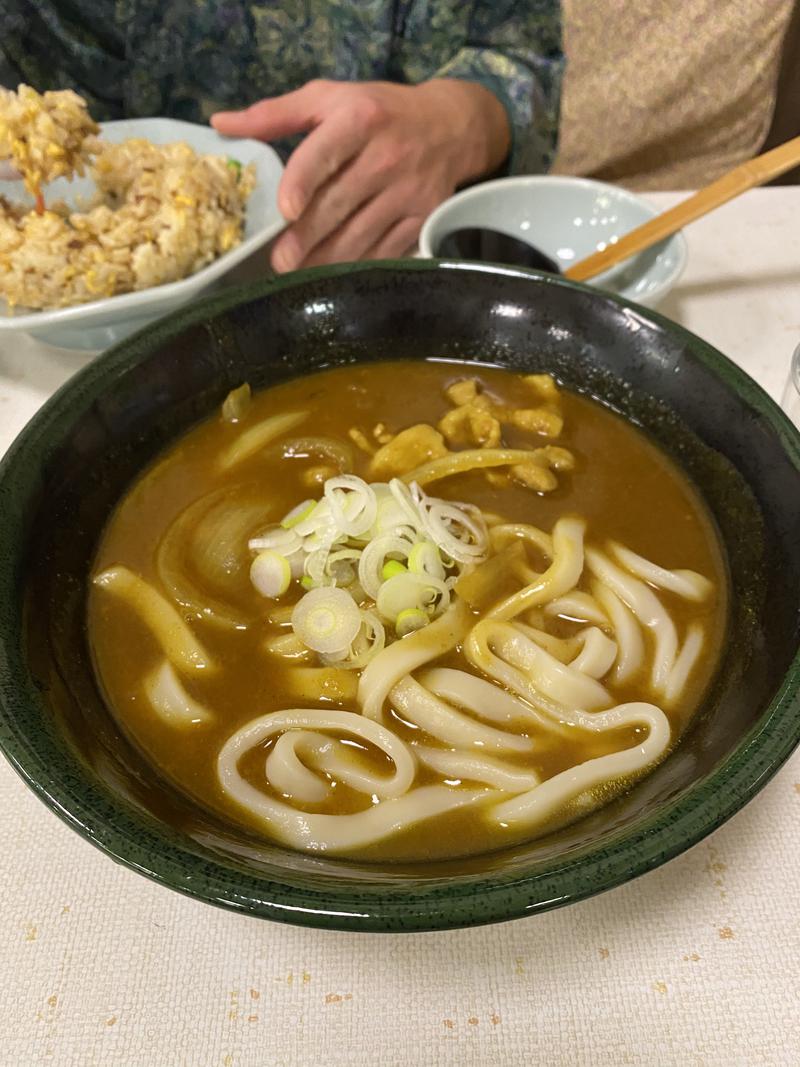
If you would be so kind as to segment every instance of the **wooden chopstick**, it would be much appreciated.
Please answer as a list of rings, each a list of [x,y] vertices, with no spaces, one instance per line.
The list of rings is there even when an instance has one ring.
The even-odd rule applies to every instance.
[[[563,276],[578,281],[587,280],[673,234],[688,224],[751,188],[761,185],[791,169],[800,162],[800,135],[787,142],[740,165],[680,203],[626,234],[615,243],[585,258],[565,271]]]

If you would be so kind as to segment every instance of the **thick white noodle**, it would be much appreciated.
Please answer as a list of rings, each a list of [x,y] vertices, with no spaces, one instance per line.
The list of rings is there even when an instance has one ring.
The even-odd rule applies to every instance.
[[[479,782],[508,793],[516,793],[534,788],[541,781],[535,771],[518,767],[491,756],[460,750],[435,748],[414,742],[414,751],[420,761],[451,781],[458,780]]]
[[[487,789],[473,790],[436,785],[410,789],[416,765],[410,750],[400,739],[381,726],[351,712],[322,712],[317,709],[294,709],[259,717],[244,726],[227,740],[217,758],[217,773],[222,790],[242,808],[265,823],[271,833],[285,844],[301,850],[339,853],[364,848],[425,820],[497,796]],[[395,774],[390,777],[365,775],[362,780],[368,808],[352,814],[332,815],[299,811],[286,802],[255,787],[244,779],[238,769],[239,760],[249,750],[275,735],[294,730],[316,733],[324,728],[350,734],[380,748],[395,763]],[[312,736],[306,755],[325,747]],[[394,794],[376,805],[371,796],[387,795],[387,788]],[[302,793],[309,781],[298,779],[293,788]],[[291,758],[287,747],[282,757]]]
[[[569,638],[558,638],[537,627],[516,620],[515,627],[561,663],[569,663],[582,673],[597,679],[601,678],[611,669],[617,654],[616,643],[608,637],[598,627],[588,627]]]
[[[675,623],[652,586],[698,604],[710,595],[713,586],[695,571],[668,571],[613,542],[606,553],[584,546],[584,521],[570,516],[556,522],[551,535],[525,524],[500,523],[489,533],[496,552],[516,539],[525,540],[545,558],[546,569],[540,575],[528,564],[513,575],[528,583],[477,621],[459,599],[436,621],[381,650],[360,674],[357,697],[361,713],[303,708],[261,716],[236,732],[224,745],[216,763],[221,787],[236,803],[267,824],[274,837],[296,848],[345,854],[369,846],[420,822],[468,805],[478,805],[487,822],[525,830],[544,829],[554,817],[576,815],[575,802],[594,802],[593,790],[642,773],[665,754],[671,742],[671,727],[662,709],[648,702],[616,704],[608,687],[638,680],[667,706],[679,698],[704,648],[705,628],[701,621],[690,622],[681,648]],[[580,730],[596,735],[640,726],[647,737],[627,748],[587,760],[542,782],[538,772],[515,761]],[[335,781],[364,796],[364,809],[353,814],[331,815],[299,810],[330,801]],[[275,737],[264,763],[267,789],[261,791],[242,777],[237,765],[245,753]],[[408,554],[405,541],[391,535],[376,543],[374,560],[365,552],[365,578],[374,585],[385,557]],[[482,677],[451,667],[428,666],[461,643],[465,659]],[[392,762],[393,774],[380,773],[358,750],[359,741],[376,747]],[[545,619],[556,616],[584,627],[564,638],[547,632]],[[450,784],[414,786],[420,763]],[[407,743],[387,725],[389,705],[412,737]],[[591,593],[576,587],[581,579],[591,582]]]
[[[298,803],[315,804],[323,802],[330,795],[330,785],[304,764],[303,760],[313,761],[318,770],[323,769],[319,766],[321,753],[326,745],[332,743],[331,738],[315,730],[287,732],[279,736],[266,759],[265,768],[268,781],[275,791]]]
[[[695,602],[701,602],[707,599],[713,591],[713,585],[707,578],[692,570],[672,570],[666,569],[646,559],[625,546],[613,541],[608,547],[619,562],[632,574],[651,584],[674,593],[683,598]]]
[[[172,726],[185,727],[211,721],[215,717],[208,709],[193,698],[185,689],[171,664],[168,660],[163,660],[161,664],[148,674],[144,682],[144,691],[154,710],[165,723]]]
[[[377,654],[364,670],[359,681],[358,701],[365,716],[376,721],[381,719],[384,703],[389,693],[399,681],[423,665],[450,650],[462,639],[469,625],[469,613],[464,605],[458,604],[453,606],[438,619],[419,630],[395,642]]]
[[[689,625],[683,645],[670,674],[664,693],[664,703],[668,706],[674,703],[680,696],[687,683],[690,674],[697,662],[702,651],[705,641],[705,635],[703,626],[695,620]]]
[[[473,628],[464,645],[465,655],[472,664],[508,689],[521,695],[553,720],[571,725],[584,726],[584,712],[610,706],[612,700],[607,690],[596,680],[561,662],[533,641],[516,626],[489,618],[478,622]]]
[[[620,751],[589,760],[556,775],[524,794],[492,806],[487,813],[488,820],[509,826],[532,828],[555,814],[569,802],[583,793],[613,780],[629,776],[645,770],[664,754],[669,746],[671,734],[668,720],[662,711],[654,705],[637,702],[618,706],[593,716],[599,730],[642,725],[648,727],[648,736],[642,743]]]
[[[513,752],[530,752],[533,748],[533,743],[529,738],[480,723],[454,708],[430,692],[412,677],[407,676],[393,688],[390,694],[390,702],[404,720],[415,725],[430,736],[447,744],[463,748],[478,746],[487,750]]]
[[[94,577],[93,583],[119,597],[133,610],[151,631],[158,642],[165,656],[176,669],[191,676],[200,671],[211,672],[217,666],[177,609],[150,583],[122,565],[111,567]]]
[[[611,680],[619,684],[625,684],[642,668],[645,660],[645,647],[641,629],[634,615],[611,589],[598,581],[593,581],[593,591],[596,599],[605,611],[613,629],[617,647],[617,658]]]
[[[587,593],[579,590],[575,590],[555,599],[544,608],[546,614],[552,616],[559,616],[569,621],[592,624],[602,627],[609,626],[609,618],[595,598]]]
[[[513,624],[517,629],[562,663],[570,663],[580,652],[582,647],[576,636],[565,638],[559,638],[536,626],[517,619]],[[528,617],[532,616],[534,612],[529,612]]]
[[[311,651],[294,632],[282,632],[275,635],[271,635],[264,640],[262,647],[266,653],[299,662],[310,662],[314,655]]]
[[[303,803],[319,803],[329,795],[330,786],[313,771],[326,775],[368,796],[374,795],[386,799],[406,793],[412,784],[415,767],[404,755],[395,760],[396,773],[388,778],[378,778],[365,767],[354,762],[352,749],[340,740],[312,730],[292,730],[280,735],[268,756],[265,765],[267,778],[275,790]]]
[[[641,625],[651,633],[654,643],[654,651],[651,669],[652,689],[659,695],[664,693],[678,650],[678,638],[675,626],[668,612],[648,585],[624,571],[599,551],[589,548],[585,551],[587,564],[592,573],[615,593],[632,611]]]
[[[495,551],[499,551],[513,541],[517,539],[529,542],[535,547],[550,561],[553,557],[553,543],[552,536],[539,528],[530,524],[518,523],[501,523],[491,527],[489,532],[490,540]]]
[[[423,686],[442,699],[467,710],[487,721],[500,724],[516,724],[523,732],[537,712],[531,706],[505,690],[465,671],[452,668],[430,668],[421,673],[418,679]]]
[[[557,521],[553,529],[552,540],[553,555],[551,563],[547,570],[527,587],[508,597],[489,611],[490,616],[503,621],[509,621],[528,609],[543,605],[572,590],[580,579],[584,564],[584,541],[585,521],[577,518],[562,518]]]
[[[574,669],[595,679],[603,678],[610,670],[617,656],[617,644],[596,627],[590,627],[579,632],[576,636],[582,645],[581,651],[572,661],[570,665]]]

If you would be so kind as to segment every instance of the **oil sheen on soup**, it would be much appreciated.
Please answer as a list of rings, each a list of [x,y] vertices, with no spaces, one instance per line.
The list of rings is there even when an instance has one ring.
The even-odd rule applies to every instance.
[[[227,398],[220,412],[190,432],[143,474],[112,515],[97,552],[89,601],[88,630],[96,668],[109,705],[127,733],[165,777],[207,809],[289,848],[373,861],[420,861],[482,853],[545,834],[606,802],[661,761],[677,743],[713,676],[725,623],[727,575],[714,525],[693,486],[639,430],[595,402],[560,387],[551,378],[456,362],[362,364],[313,374],[252,395],[244,384]]]

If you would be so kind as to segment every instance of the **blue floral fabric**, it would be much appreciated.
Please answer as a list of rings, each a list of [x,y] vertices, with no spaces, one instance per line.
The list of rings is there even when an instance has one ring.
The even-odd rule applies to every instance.
[[[243,107],[259,99],[296,89],[310,79],[385,80],[413,84],[438,76],[476,81],[495,93],[508,111],[514,142],[509,167],[512,172],[537,172],[548,168],[555,150],[562,68],[560,3],[554,0],[321,0],[4,0],[0,4],[0,84],[12,87],[22,80],[38,89],[71,87],[87,98],[93,115],[100,120],[157,114],[203,122],[216,110]]]

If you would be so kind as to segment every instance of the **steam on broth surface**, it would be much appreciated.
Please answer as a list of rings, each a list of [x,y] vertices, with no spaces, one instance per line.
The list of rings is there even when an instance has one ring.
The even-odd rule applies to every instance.
[[[185,436],[142,476],[113,514],[98,550],[89,602],[89,635],[97,670],[112,709],[133,739],[166,776],[201,803],[288,847],[372,860],[434,859],[484,852],[543,834],[605,802],[663,758],[679,738],[711,680],[727,610],[725,567],[712,522],[693,487],[639,431],[598,404],[557,387],[550,377],[450,363],[382,363],[316,373],[251,397],[245,387],[230,395],[221,412]]]

